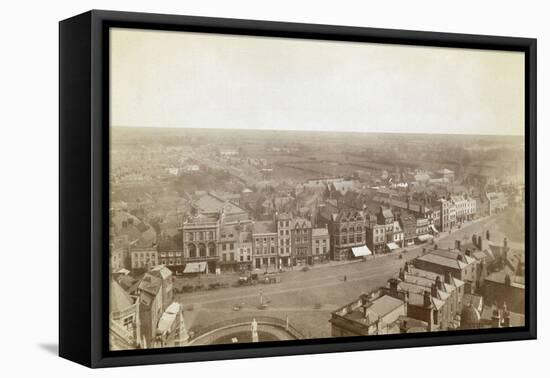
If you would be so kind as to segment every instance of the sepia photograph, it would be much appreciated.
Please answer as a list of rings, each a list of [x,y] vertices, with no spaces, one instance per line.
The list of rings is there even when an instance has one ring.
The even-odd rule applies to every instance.
[[[525,166],[525,52],[155,30],[115,27],[109,29],[109,334],[110,351],[300,340],[525,327],[525,237]]]

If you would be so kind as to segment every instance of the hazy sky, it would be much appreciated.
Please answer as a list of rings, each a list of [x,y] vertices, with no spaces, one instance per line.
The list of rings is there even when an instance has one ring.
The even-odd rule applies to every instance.
[[[496,134],[524,135],[524,53],[356,43],[176,32],[111,29],[111,125],[116,126],[314,130],[425,133]]]

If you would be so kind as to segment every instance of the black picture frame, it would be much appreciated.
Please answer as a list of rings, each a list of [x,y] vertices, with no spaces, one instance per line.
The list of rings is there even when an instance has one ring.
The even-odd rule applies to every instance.
[[[536,339],[536,115],[536,39],[367,28],[153,14],[93,10],[60,22],[59,27],[59,204],[59,356],[90,367],[103,367],[274,356],[489,342]],[[273,342],[251,345],[243,344],[122,351],[112,352],[108,350],[108,293],[109,271],[108,266],[109,132],[109,79],[108,28],[117,27],[295,38],[496,50],[525,52],[525,112],[526,236],[525,240],[526,256],[526,326],[517,328],[463,331]]]

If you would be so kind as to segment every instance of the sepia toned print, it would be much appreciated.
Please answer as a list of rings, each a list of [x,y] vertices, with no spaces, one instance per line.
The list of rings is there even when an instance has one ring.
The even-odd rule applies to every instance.
[[[523,326],[525,322],[525,205],[524,74],[523,53],[188,33],[111,29],[110,226],[110,350],[241,343]]]

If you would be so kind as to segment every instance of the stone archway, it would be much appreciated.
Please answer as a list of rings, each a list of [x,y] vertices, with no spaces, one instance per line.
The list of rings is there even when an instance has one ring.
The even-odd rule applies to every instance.
[[[216,247],[215,243],[211,242],[209,243],[208,244],[208,253],[210,257],[215,257],[216,255]]]
[[[197,253],[196,246],[194,244],[190,243],[189,245],[188,243],[188,254],[189,258],[193,258],[197,257]]]
[[[201,257],[205,257],[207,256],[206,245],[204,243],[200,243],[198,247],[199,252],[199,256]]]

